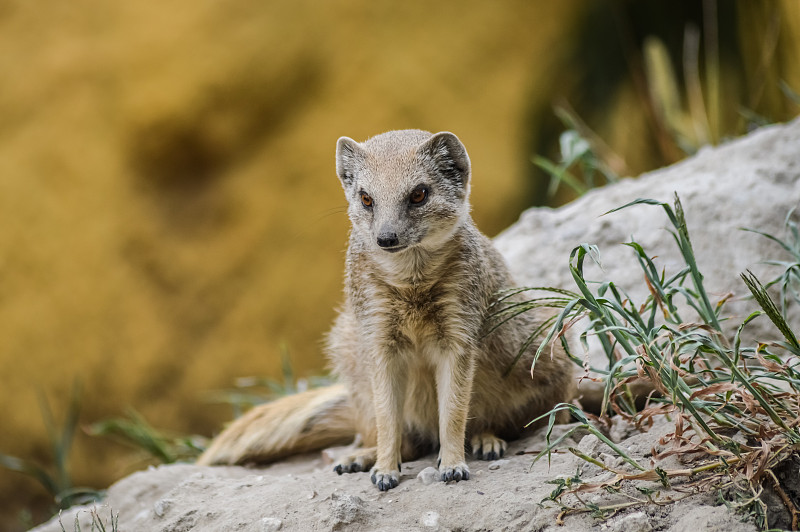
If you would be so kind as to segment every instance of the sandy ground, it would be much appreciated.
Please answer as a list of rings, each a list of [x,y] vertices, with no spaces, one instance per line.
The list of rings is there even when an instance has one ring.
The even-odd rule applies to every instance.
[[[338,530],[371,531],[419,530],[498,531],[534,530],[643,532],[659,530],[744,532],[756,529],[715,500],[713,493],[698,492],[685,484],[674,483],[669,491],[656,482],[638,482],[638,487],[656,490],[654,497],[663,504],[628,507],[602,520],[585,513],[563,516],[563,525],[558,525],[559,505],[546,499],[557,485],[548,482],[573,476],[579,471],[584,482],[596,482],[609,479],[614,475],[569,453],[565,448],[554,455],[549,467],[546,458],[532,465],[533,456],[545,445],[542,431],[511,444],[505,458],[494,462],[468,461],[472,476],[468,481],[445,484],[433,479],[435,456],[404,464],[400,485],[389,492],[379,492],[364,473],[339,476],[331,471],[328,453],[303,456],[262,468],[226,467],[211,468],[180,464],[156,467],[133,474],[110,487],[105,504],[95,507],[99,517],[108,523],[110,512],[118,513],[120,531],[150,531],[229,530],[263,532],[279,530],[317,531]],[[622,426],[611,432],[641,465],[652,465],[647,456],[662,434],[670,431],[670,425],[662,424],[647,433],[630,434]],[[584,433],[566,441],[566,446],[575,447],[615,469],[633,471],[593,435]],[[630,497],[645,498],[632,484],[625,484],[620,494],[600,492],[581,495],[585,502],[602,506],[632,502]],[[75,530],[76,514],[82,530],[91,529],[91,507],[80,507],[64,512],[60,519],[67,531]],[[58,518],[35,529],[39,532],[61,532]],[[673,458],[659,466],[668,469],[684,467]],[[561,502],[580,506],[575,496],[566,496]],[[561,434],[569,425],[555,428]]]

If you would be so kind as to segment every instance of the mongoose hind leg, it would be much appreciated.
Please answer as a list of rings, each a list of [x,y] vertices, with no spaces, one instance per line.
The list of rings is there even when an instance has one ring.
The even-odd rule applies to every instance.
[[[493,434],[486,432],[474,435],[470,440],[473,456],[478,459],[490,461],[497,460],[503,456],[507,448],[507,443]]]
[[[377,453],[377,447],[372,447],[362,448],[351,454],[343,457],[334,466],[333,470],[340,475],[346,473],[367,472],[373,467],[376,461]]]

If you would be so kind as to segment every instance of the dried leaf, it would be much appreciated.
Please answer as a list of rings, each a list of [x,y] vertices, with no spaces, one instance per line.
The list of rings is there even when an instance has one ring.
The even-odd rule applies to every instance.
[[[713,384],[701,389],[697,390],[690,395],[689,400],[692,400],[699,397],[706,397],[717,394],[732,391],[739,393],[742,392],[739,385],[732,383],[716,383],[718,384]]]
[[[766,369],[773,372],[781,374],[785,373],[786,365],[782,365],[769,360],[764,357],[760,350],[756,350],[756,356],[760,364]]]

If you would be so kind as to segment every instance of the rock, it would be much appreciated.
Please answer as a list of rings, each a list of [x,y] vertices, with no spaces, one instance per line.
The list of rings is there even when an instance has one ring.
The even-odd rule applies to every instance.
[[[488,467],[489,470],[495,470],[499,469],[510,462],[510,460],[506,459],[501,459],[494,461],[489,464]]]
[[[428,485],[439,480],[440,478],[439,473],[437,469],[433,467],[426,467],[417,475],[417,479],[421,481],[424,485]]]
[[[585,454],[591,457],[595,457],[597,454],[599,449],[603,444],[598,437],[592,434],[590,434],[583,437],[580,441],[578,445],[578,449]]]
[[[603,464],[607,467],[613,469],[618,468],[622,465],[624,461],[621,457],[609,453],[599,452],[598,457]]]
[[[439,525],[440,516],[437,512],[433,511],[428,511],[421,517],[420,522],[424,527],[431,528],[437,528]]]
[[[653,529],[648,517],[643,511],[638,511],[624,515],[615,519],[609,528],[614,532],[651,532]]]
[[[282,527],[283,523],[280,519],[272,517],[266,517],[261,519],[261,532],[275,532],[279,531]]]
[[[672,530],[702,531],[713,532],[728,532],[742,527],[742,523],[738,516],[734,513],[728,510],[723,506],[717,506],[715,507],[695,507],[681,513],[675,525],[674,524]],[[753,525],[749,525],[751,530],[756,530]]]
[[[359,497],[346,494],[338,494],[334,493],[331,497],[330,517],[329,522],[333,530],[344,530],[359,519],[364,510],[364,501]]]
[[[160,499],[154,504],[153,510],[156,516],[160,517],[164,517],[164,516],[173,502],[169,499]]]

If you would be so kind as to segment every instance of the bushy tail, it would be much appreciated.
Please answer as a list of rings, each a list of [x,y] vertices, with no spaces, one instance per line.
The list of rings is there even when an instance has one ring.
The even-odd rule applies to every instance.
[[[272,402],[254,407],[223,430],[197,461],[197,465],[215,465],[271,462],[291,455],[318,450],[331,446],[349,443],[355,438],[354,414],[344,385],[335,385],[288,396]]]

